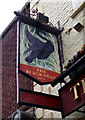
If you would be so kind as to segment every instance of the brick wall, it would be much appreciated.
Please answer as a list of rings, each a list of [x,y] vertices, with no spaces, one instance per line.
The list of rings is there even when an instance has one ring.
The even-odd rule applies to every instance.
[[[0,118],[2,118],[2,40],[0,38]]]
[[[16,75],[16,63],[17,47],[17,23],[15,22],[14,21],[7,31],[5,31],[2,35],[2,41],[1,39],[2,43],[2,80],[0,75],[0,82],[2,82],[2,117],[3,119],[10,118],[12,113],[19,107],[17,103],[17,92]],[[19,80],[20,86],[18,87],[25,89],[29,89],[33,90],[33,82],[19,73]],[[29,3],[24,10],[23,8],[22,14],[23,12],[24,14],[29,16]],[[27,108],[24,105],[23,109]]]
[[[75,23],[76,25],[78,21],[79,22],[83,24],[84,18],[84,14],[83,14],[85,9],[83,9],[73,18],[70,16],[78,9],[79,5],[76,9],[73,9],[71,0],[67,2],[66,1],[56,0],[52,1],[50,0],[46,1],[40,0],[40,1],[38,0],[34,1],[36,0],[31,0],[31,7],[30,9],[32,13],[33,8],[35,11],[37,7],[38,8],[38,12],[44,13],[45,15],[49,17],[49,21],[55,26],[57,27],[58,26],[57,22],[60,21],[61,27],[64,27],[64,29],[62,33],[62,39],[63,49],[64,61],[63,68],[64,66],[67,62],[68,60],[72,58],[75,53],[83,46],[84,38],[85,38],[84,35],[84,31],[85,29],[81,30],[83,31],[78,32],[74,29]],[[49,110],[45,110],[38,108],[36,108],[36,114],[37,118],[61,118],[61,113],[59,112]],[[60,84],[59,84],[52,88],[51,85],[45,85],[41,86],[37,84],[34,83],[34,90],[37,91],[38,91],[54,95],[58,95],[58,89],[60,89]],[[69,117],[79,117],[82,115],[78,114],[73,114],[73,115]],[[71,30],[69,33],[68,31],[71,29]],[[70,79],[66,79],[67,81]]]
[[[16,26],[12,26],[14,27],[10,29],[2,40],[2,114],[3,112],[2,117],[6,116],[4,117],[6,117],[11,113],[9,112],[13,113],[11,112],[16,108],[12,108],[13,105],[17,107],[17,103],[16,105],[14,105],[16,102],[15,103],[16,99]]]

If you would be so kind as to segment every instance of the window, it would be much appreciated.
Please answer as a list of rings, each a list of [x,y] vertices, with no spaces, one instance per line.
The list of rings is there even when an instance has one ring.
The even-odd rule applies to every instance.
[[[74,9],[79,6],[83,1],[84,3],[84,0],[72,0],[72,5],[73,9]]]

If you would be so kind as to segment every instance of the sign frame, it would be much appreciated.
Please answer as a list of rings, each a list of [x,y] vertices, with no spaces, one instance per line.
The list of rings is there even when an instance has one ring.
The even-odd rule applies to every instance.
[[[79,106],[75,108],[69,112],[65,114],[64,113],[63,107],[64,109],[63,102],[61,92],[62,91],[67,87],[73,83],[75,79],[76,81],[79,80],[81,78],[82,78],[83,75],[85,80],[85,72],[82,72],[79,76],[73,79],[60,89],[59,89],[58,93],[59,92],[60,101],[61,107],[62,118],[64,118],[76,111],[82,107],[85,106],[85,103],[78,105]],[[78,80],[78,78],[79,78],[79,79]],[[71,94],[72,94],[72,93],[71,92]],[[83,93],[82,92],[82,94],[83,94]],[[84,95],[85,97],[85,94]]]
[[[20,23],[22,22],[26,24],[31,25],[37,28],[37,27],[41,29],[41,30],[45,30],[45,31],[50,33],[56,36],[56,39],[58,47],[58,51],[60,66],[59,64],[60,69],[60,73],[61,75],[62,62],[61,53],[61,49],[59,45],[60,43],[60,41],[58,41],[58,36],[59,36],[61,31],[54,27],[49,26],[41,23],[40,22],[29,17],[27,17],[23,15],[21,15],[21,14],[16,12],[15,14],[18,16],[19,28],[19,33],[18,34],[19,40],[18,44],[19,42],[19,48],[18,52],[19,50],[18,54],[19,52],[18,59],[18,72],[22,74],[28,78],[41,85],[49,84],[53,81],[42,82],[30,75],[26,73],[21,70],[20,69]]]
[[[26,90],[26,89],[19,89],[19,105],[29,105],[29,106],[33,106],[33,107],[39,107],[39,108],[43,108],[43,109],[49,109],[49,110],[59,111],[60,112],[61,111],[60,100],[59,96],[54,96],[55,95],[45,94],[45,93],[37,92],[37,91],[30,91],[30,90]],[[31,99],[32,102],[27,102],[23,100],[22,102],[21,97],[22,95],[21,95],[21,92],[25,92],[25,93],[23,93],[25,95],[25,93],[27,93],[33,95],[33,97],[31,96],[31,97],[29,97]],[[54,102],[57,101],[59,103],[58,105],[59,105],[57,108],[56,107],[53,107],[53,104],[48,103],[50,104],[50,106],[48,106],[44,104],[48,104],[46,100],[46,103],[45,102],[44,100],[45,100],[49,98],[50,100],[48,100],[52,102],[52,99],[55,99]],[[37,97],[35,99],[33,98],[34,96],[37,96],[38,95],[38,96],[41,96],[41,97],[39,97],[39,99],[41,99],[42,101],[41,101],[41,104],[36,103],[36,101],[38,98]],[[44,100],[41,99],[42,96]],[[24,97],[27,100],[27,98],[26,97]],[[40,102],[40,100],[38,100]],[[55,106],[57,106],[57,104]],[[47,97],[45,98],[45,97]],[[43,101],[43,103],[42,102]],[[26,95],[27,96],[27,95]],[[50,98],[51,98],[51,99]],[[30,101],[30,100],[29,101]],[[34,100],[34,101],[33,100]],[[60,107],[59,106],[60,106]]]

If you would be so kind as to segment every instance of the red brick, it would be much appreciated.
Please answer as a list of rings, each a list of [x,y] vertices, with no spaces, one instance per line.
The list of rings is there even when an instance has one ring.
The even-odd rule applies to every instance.
[[[16,52],[17,46],[17,25],[18,24],[14,23],[9,30],[4,36],[2,40],[2,115],[3,119],[8,118],[17,108],[18,107],[17,102],[17,91],[16,76],[16,56],[17,50]],[[19,78],[20,88],[29,89],[33,90],[33,82],[25,77],[19,73]],[[25,8],[25,14],[29,14],[29,8],[27,8],[27,11]]]

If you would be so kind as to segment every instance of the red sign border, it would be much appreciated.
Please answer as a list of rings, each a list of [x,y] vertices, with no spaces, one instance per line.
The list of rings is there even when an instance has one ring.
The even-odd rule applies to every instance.
[[[27,77],[28,77],[34,81],[42,85],[44,84],[48,84],[52,82],[52,80],[49,80],[47,77],[47,82],[43,82],[38,80],[37,81],[37,77],[34,77],[30,75],[30,73],[27,74],[27,73],[23,71],[26,71],[26,67],[25,69],[22,70],[22,69],[19,70],[21,73]],[[56,77],[60,75],[62,73],[58,73],[51,71],[51,74],[49,70],[46,70],[47,73],[50,73],[48,74],[52,76],[53,74],[55,76],[56,73]],[[22,64],[19,65],[22,66],[20,65],[28,67],[30,71],[33,71],[29,68],[35,68],[36,69],[36,67],[32,66],[27,65],[29,66],[27,66]],[[45,70],[41,68],[37,68],[38,69],[41,70],[45,71]],[[42,80],[44,81],[44,79]],[[24,68],[24,67],[23,66],[23,68]],[[37,72],[38,71],[36,71],[36,72]],[[46,73],[46,75],[47,75],[47,74]],[[43,77],[42,76],[42,78],[43,78]]]
[[[76,108],[72,111],[66,114],[64,114],[63,109],[62,101],[61,94],[61,90],[62,90],[67,86],[72,83],[75,79],[78,79],[78,77],[83,75],[84,74],[85,74],[85,71],[83,74],[82,72],[79,76],[73,79],[60,89],[58,90],[60,99],[61,108],[62,118],[64,118],[76,111],[85,105],[85,103],[82,104]]]
[[[28,105],[34,107],[39,107],[40,108],[52,110],[61,112],[61,105],[60,108],[56,108],[43,105],[32,103],[28,102],[24,102],[20,100],[20,92],[22,91],[32,93],[37,95],[38,94],[39,95],[46,96],[50,97],[48,96],[53,97],[57,97],[55,98],[59,99],[60,102],[60,98],[61,97],[52,95],[39,92],[32,91],[24,89],[19,89],[19,105]]]

